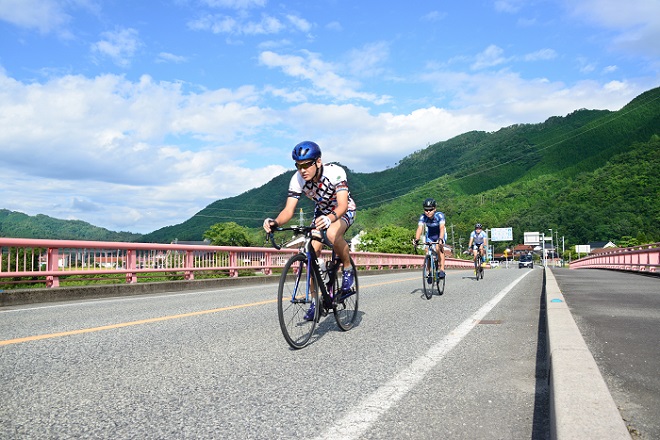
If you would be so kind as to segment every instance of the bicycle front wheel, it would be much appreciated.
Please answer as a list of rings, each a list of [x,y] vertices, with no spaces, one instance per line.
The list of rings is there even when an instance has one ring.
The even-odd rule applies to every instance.
[[[475,257],[474,262],[474,269],[476,280],[478,281],[480,277],[479,268],[480,270],[479,264],[477,259]]]
[[[319,310],[318,303],[318,291],[313,280],[308,284],[307,280],[310,269],[307,263],[307,258],[305,254],[297,254],[289,259],[284,268],[280,280],[278,291],[278,315],[281,330],[285,339],[290,346],[295,349],[303,348],[309,341],[314,331],[318,317]],[[311,307],[314,307],[311,318],[307,315]]]
[[[335,272],[334,301],[334,313],[335,319],[339,327],[344,331],[350,330],[354,325],[358,315],[359,289],[358,276],[358,272],[353,260],[351,259],[351,263],[354,273],[354,281],[353,285],[349,291],[341,291],[342,280],[340,276],[340,269],[343,269],[343,265],[339,264]]]
[[[427,255],[424,261],[423,272],[423,288],[426,298],[430,300],[432,297],[434,292],[435,276],[435,269],[432,267],[431,258]]]

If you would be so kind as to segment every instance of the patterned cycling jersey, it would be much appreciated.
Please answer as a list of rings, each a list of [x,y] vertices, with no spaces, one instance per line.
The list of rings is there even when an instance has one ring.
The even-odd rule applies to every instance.
[[[418,224],[426,226],[426,236],[429,241],[436,241],[441,238],[446,242],[446,238],[447,234],[445,229],[444,237],[440,237],[440,227],[445,224],[445,217],[442,212],[436,211],[434,215],[430,219],[426,214],[422,214],[419,219]]]
[[[337,200],[336,193],[342,191],[348,191],[348,212],[356,211],[356,205],[350,194],[348,187],[346,173],[342,167],[332,164],[325,164],[321,169],[322,175],[318,182],[310,181],[305,181],[298,171],[292,177],[290,181],[288,192],[289,197],[299,198],[303,193],[315,203],[316,216],[330,214],[337,205]]]
[[[474,229],[471,233],[470,238],[474,239],[473,240],[473,244],[480,245],[484,244],[484,240],[487,239],[487,233],[482,230],[478,235]]]

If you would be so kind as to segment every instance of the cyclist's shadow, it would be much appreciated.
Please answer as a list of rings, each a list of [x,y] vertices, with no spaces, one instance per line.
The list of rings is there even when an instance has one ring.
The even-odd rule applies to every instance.
[[[415,293],[420,292],[420,294],[419,298],[422,299],[427,300],[423,289],[419,288],[415,289],[414,289],[411,291],[410,292],[411,295]]]
[[[315,343],[328,333],[336,332],[343,333],[350,333],[356,327],[360,325],[362,318],[365,314],[362,310],[358,310],[353,326],[350,330],[346,331],[341,330],[337,324],[333,312],[329,311],[325,317],[321,317],[308,344],[306,345],[311,345]]]

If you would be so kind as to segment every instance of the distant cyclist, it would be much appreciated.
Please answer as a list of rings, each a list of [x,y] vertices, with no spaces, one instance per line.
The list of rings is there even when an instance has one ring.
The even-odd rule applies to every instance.
[[[348,244],[344,238],[344,234],[354,221],[356,206],[350,194],[345,170],[340,166],[333,164],[323,164],[321,158],[321,149],[316,143],[309,141],[304,141],[293,147],[292,155],[297,171],[292,177],[289,184],[287,200],[285,206],[275,219],[268,218],[264,220],[263,227],[266,232],[270,232],[271,228],[286,224],[295,215],[295,208],[300,198],[303,193],[315,203],[315,210],[313,224],[318,230],[327,229],[327,238],[333,245],[334,250],[343,263],[342,290],[350,290],[354,281],[354,269],[351,264]],[[314,241],[313,245],[317,256],[321,256],[322,242]],[[313,319],[314,309],[313,303],[306,316],[309,320]]]
[[[436,201],[432,198],[427,198],[423,203],[424,212],[419,219],[414,241],[415,246],[418,245],[422,233],[426,228],[426,241],[439,243],[434,247],[439,257],[440,263],[438,276],[441,278],[445,276],[445,267],[444,244],[446,240],[445,217],[443,213],[436,210]]]
[[[481,261],[485,263],[485,249],[488,245],[488,238],[487,233],[483,231],[481,222],[475,225],[475,230],[471,232],[468,247],[468,249],[472,249],[473,257],[476,258],[478,252],[481,257]]]

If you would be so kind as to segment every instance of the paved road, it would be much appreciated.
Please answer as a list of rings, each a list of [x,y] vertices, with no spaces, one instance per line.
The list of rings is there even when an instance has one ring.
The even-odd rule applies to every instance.
[[[584,339],[588,346],[629,429],[633,438],[650,439],[660,439],[660,277],[648,276],[631,273],[594,269],[571,270],[567,269],[552,269],[560,289]]]
[[[227,438],[494,439],[547,439],[549,414],[542,304],[542,270],[497,269],[487,271],[485,281],[476,281],[470,271],[449,271],[445,295],[426,300],[421,291],[421,275],[414,273],[361,276],[361,314],[357,327],[346,333],[339,331],[331,316],[322,323],[312,344],[303,350],[289,350],[279,330],[274,299],[275,285],[232,287],[193,292],[0,308],[0,439],[71,438],[154,439],[175,438]]]

